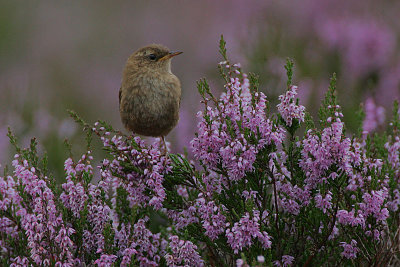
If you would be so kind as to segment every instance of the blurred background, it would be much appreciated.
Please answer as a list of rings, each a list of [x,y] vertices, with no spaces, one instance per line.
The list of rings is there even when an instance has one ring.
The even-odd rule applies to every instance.
[[[122,69],[128,56],[138,48],[151,43],[162,43],[172,50],[185,51],[181,56],[174,58],[172,70],[181,79],[183,91],[180,123],[166,139],[172,143],[172,151],[181,152],[187,147],[196,129],[197,120],[195,115],[201,107],[195,81],[204,77],[208,79],[214,92],[222,91],[222,80],[218,77],[217,64],[221,59],[218,53],[218,43],[221,33],[225,38],[231,62],[240,62],[246,72],[250,71],[259,75],[261,84],[260,89],[266,93],[271,103],[276,104],[278,95],[284,93],[286,80],[284,66],[287,56],[295,61],[295,83],[299,85],[300,100],[314,115],[326,90],[333,71],[338,74],[338,95],[349,130],[355,130],[355,114],[362,102],[369,111],[369,131],[378,130],[390,113],[393,100],[400,97],[400,52],[399,48],[400,18],[400,1],[346,0],[265,1],[255,0],[211,1],[160,0],[156,1],[16,1],[0,0],[0,163],[9,164],[13,151],[6,136],[9,125],[25,147],[32,136],[37,137],[40,143],[39,150],[48,152],[50,166],[56,174],[62,174],[62,163],[69,154],[62,141],[67,137],[80,154],[84,151],[81,128],[70,119],[66,111],[71,108],[87,121],[105,120],[118,129],[123,129],[118,112],[118,94]]]

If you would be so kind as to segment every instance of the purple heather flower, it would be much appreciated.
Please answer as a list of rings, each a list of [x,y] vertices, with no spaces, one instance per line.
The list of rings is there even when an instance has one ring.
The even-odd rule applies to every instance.
[[[11,259],[11,263],[10,267],[18,267],[22,266],[24,266],[22,267],[29,266],[29,259],[26,257],[21,257],[19,256],[13,259]]]
[[[230,230],[229,227],[226,231],[226,235],[228,242],[232,248],[235,254],[239,253],[242,249],[251,246],[253,243],[253,239],[256,238],[262,243],[265,249],[270,248],[272,243],[269,236],[266,232],[261,232],[259,222],[260,219],[258,210],[253,210],[253,218],[251,218],[248,212],[237,222],[234,225]]]
[[[117,259],[117,256],[115,255],[108,255],[104,254],[93,263],[100,267],[111,267],[116,259]]]
[[[377,221],[384,221],[389,217],[389,213],[388,208],[384,207],[384,203],[387,197],[388,197],[387,192],[381,190],[379,191],[371,191],[371,193],[364,193],[363,196],[363,202],[359,204],[360,210],[362,213],[364,217],[368,217],[371,213],[375,217]]]
[[[89,197],[85,191],[83,184],[80,182],[75,182],[77,179],[76,175],[81,172],[87,170],[87,173],[92,174],[92,167],[90,166],[90,162],[84,163],[87,158],[85,154],[79,161],[78,164],[74,164],[73,160],[70,158],[67,159],[64,164],[66,173],[66,182],[62,184],[63,191],[60,198],[65,207],[72,211],[75,217],[80,217],[80,211],[82,211]],[[90,155],[89,160],[93,158]]]
[[[305,107],[301,105],[297,105],[295,97],[296,97],[298,87],[293,85],[286,91],[285,95],[281,95],[279,96],[279,100],[281,101],[277,106],[279,112],[282,117],[286,123],[286,125],[290,127],[292,124],[293,119],[297,119],[300,123],[304,121],[305,111]]]
[[[148,266],[145,264],[158,265],[160,258],[160,254],[164,255],[165,246],[163,248],[164,242],[159,233],[158,234],[154,234],[146,228],[144,219],[140,219],[134,226],[131,238],[132,242],[129,247],[136,250],[137,257],[136,257],[139,262],[143,265]]]
[[[336,222],[328,239],[328,240],[332,240],[333,239],[339,235],[339,229],[337,228],[337,224]]]
[[[353,240],[351,240],[350,244],[348,244],[345,242],[341,242],[341,245],[339,246],[342,246],[344,250],[341,254],[344,257],[348,259],[353,259],[357,258],[357,254],[359,251],[359,249],[357,247],[357,241]]]
[[[395,212],[399,209],[400,201],[400,192],[397,188],[393,190],[393,198],[392,196],[388,202],[387,201],[387,206],[389,210]]]
[[[331,199],[332,201],[332,194],[329,190],[325,196],[326,197],[322,197],[322,196],[319,192],[315,197],[316,207],[321,209],[325,214],[328,208],[329,210],[332,206]]]
[[[174,224],[174,225],[178,230],[183,228],[192,223],[198,223],[199,219],[196,215],[196,211],[197,211],[196,207],[192,206],[191,206],[186,209],[182,210],[183,211],[167,210],[166,212],[169,218],[173,220]]]
[[[114,178],[110,177],[109,180],[115,180],[112,182],[122,186],[128,193],[131,206],[139,205],[140,207],[152,206],[156,209],[161,209],[164,200],[166,196],[165,190],[162,184],[164,180],[164,174],[169,172],[171,168],[169,157],[161,153],[159,149],[160,143],[156,141],[149,147],[146,146],[143,140],[136,136],[134,140],[138,147],[133,147],[127,143],[127,141],[122,139],[122,136],[111,136],[103,134],[105,130],[102,126],[98,128],[93,128],[93,130],[101,135],[101,139],[105,147],[115,148],[118,152],[114,154],[115,158],[112,162],[106,161],[103,162],[103,172],[108,170],[111,173],[115,173]],[[135,169],[127,173],[123,169],[121,165],[127,162],[134,165]],[[117,177],[126,177],[126,179],[121,179]],[[141,170],[139,172],[135,170]]]
[[[178,236],[174,235],[169,237],[169,247],[172,253],[165,254],[165,258],[169,266],[180,266],[183,262],[184,266],[204,266],[204,261],[201,259],[197,250],[197,246],[190,241],[180,240]]]
[[[300,211],[300,207],[301,207],[296,201],[291,199],[287,199],[287,198],[282,196],[279,200],[280,200],[280,204],[279,206],[283,208],[287,213],[295,215],[298,215]]]
[[[274,265],[280,267],[287,267],[292,266],[292,265],[294,258],[293,256],[287,255],[283,255],[281,261],[277,260],[273,262]]]
[[[396,170],[397,173],[399,173],[400,165],[400,156],[399,158],[400,152],[400,139],[397,135],[395,138],[395,142],[391,145],[389,142],[385,144],[385,147],[388,151],[388,161],[391,165],[394,170]]]
[[[340,120],[340,118],[336,118],[336,121],[323,130],[321,137],[310,130],[307,133],[306,137],[302,143],[302,158],[299,163],[299,165],[304,171],[307,177],[305,181],[307,188],[312,189],[324,181],[322,178],[327,170],[334,164],[336,164],[340,170],[350,175],[353,175],[353,165],[357,166],[361,164],[361,159],[358,153],[359,153],[358,144],[353,142],[348,138],[343,137],[343,124]],[[337,176],[335,172],[335,176],[331,176],[332,180]]]
[[[121,266],[128,266],[130,265],[132,256],[137,254],[137,252],[136,250],[131,248],[128,248],[123,251],[123,256],[121,264]]]
[[[220,234],[224,232],[226,228],[226,219],[224,215],[220,212],[220,207],[216,206],[214,201],[206,201],[206,199],[200,196],[196,201],[196,208],[199,216],[202,220],[202,225],[205,230],[205,234],[213,240],[217,238]]]
[[[361,212],[358,212],[356,216],[355,213],[354,209],[349,212],[345,210],[339,210],[337,213],[337,218],[338,222],[345,225],[358,226],[358,225],[362,227],[363,229],[365,226],[365,221],[366,219]]]
[[[282,258],[282,263],[283,267],[290,266],[292,265],[294,258],[293,256],[287,255],[283,255]]]

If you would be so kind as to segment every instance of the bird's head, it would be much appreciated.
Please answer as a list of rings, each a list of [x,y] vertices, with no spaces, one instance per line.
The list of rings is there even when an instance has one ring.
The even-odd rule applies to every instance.
[[[171,72],[171,58],[182,53],[183,52],[172,52],[166,47],[162,45],[156,44],[152,44],[141,48],[132,54],[128,61],[133,64],[140,68],[151,69],[155,71],[164,71]]]

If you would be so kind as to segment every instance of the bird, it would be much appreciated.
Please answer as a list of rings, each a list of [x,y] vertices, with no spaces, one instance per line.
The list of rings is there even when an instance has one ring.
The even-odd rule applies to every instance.
[[[179,113],[181,98],[181,84],[179,79],[171,71],[171,59],[176,56],[182,54],[182,52],[173,52],[163,45],[157,44],[151,44],[140,48],[130,55],[126,62],[122,75],[122,80],[119,92],[119,108],[121,120],[124,126],[127,130],[139,135],[155,137],[160,137],[164,145],[165,153],[168,151],[165,142],[165,137],[177,124],[179,120]]]

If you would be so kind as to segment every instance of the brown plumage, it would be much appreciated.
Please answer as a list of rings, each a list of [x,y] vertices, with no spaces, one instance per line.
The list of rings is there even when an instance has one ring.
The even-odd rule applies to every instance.
[[[122,84],[119,93],[119,103],[121,119],[126,129],[140,135],[159,137],[164,137],[175,127],[179,119],[179,110],[181,95],[181,87],[179,79],[171,72],[171,58],[182,53],[180,52],[170,52],[169,49],[161,45],[153,44],[139,49],[130,56],[127,61],[123,71]]]

